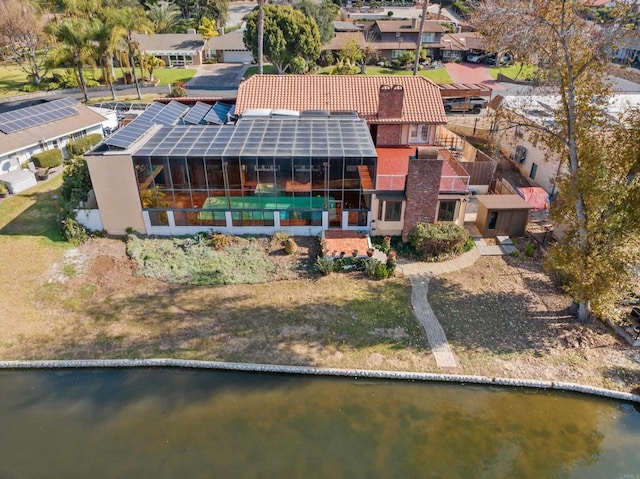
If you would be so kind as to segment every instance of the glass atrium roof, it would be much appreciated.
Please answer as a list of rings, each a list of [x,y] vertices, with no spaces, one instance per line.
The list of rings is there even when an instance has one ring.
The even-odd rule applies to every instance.
[[[201,156],[232,157],[376,157],[376,152],[366,123],[363,119],[345,118],[258,118],[240,120],[234,125],[183,125],[163,127],[156,132],[135,152],[134,156],[190,157]]]

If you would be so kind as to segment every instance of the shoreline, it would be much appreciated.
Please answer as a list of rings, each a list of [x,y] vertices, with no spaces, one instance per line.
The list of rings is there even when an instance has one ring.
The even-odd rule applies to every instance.
[[[575,383],[468,375],[427,373],[402,371],[325,368],[303,366],[188,360],[164,358],[165,359],[140,359],[130,360],[124,359],[102,360],[45,360],[23,361],[0,361],[0,370],[84,369],[157,368],[211,369],[215,370],[294,375],[380,379],[402,380],[483,385],[490,386],[513,387],[571,392],[640,404],[640,395]]]

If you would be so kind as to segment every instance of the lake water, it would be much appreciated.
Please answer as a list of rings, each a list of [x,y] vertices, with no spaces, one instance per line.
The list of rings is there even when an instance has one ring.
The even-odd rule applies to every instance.
[[[255,374],[179,369],[0,371],[0,478],[459,478],[543,478],[554,477],[640,479],[640,414],[632,405],[574,394],[447,384]]]

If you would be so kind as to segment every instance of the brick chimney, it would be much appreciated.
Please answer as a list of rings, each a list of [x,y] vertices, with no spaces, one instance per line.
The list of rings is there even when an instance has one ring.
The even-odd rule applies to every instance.
[[[418,28],[418,19],[416,18],[412,18],[411,22],[411,26],[412,30],[414,30]]]
[[[381,85],[379,91],[379,102],[377,115],[378,119],[390,119],[401,118],[402,114],[404,97],[404,89],[402,85]]]
[[[419,222],[426,222],[435,223],[437,216],[437,209],[440,181],[442,172],[443,160],[438,158],[438,148],[432,147],[421,147],[416,149],[416,157],[410,157],[405,192],[407,198],[402,236],[403,241],[408,241],[408,236],[415,228]]]

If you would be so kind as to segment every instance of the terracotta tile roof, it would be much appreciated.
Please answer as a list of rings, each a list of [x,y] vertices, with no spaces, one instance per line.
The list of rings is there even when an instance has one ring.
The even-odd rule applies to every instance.
[[[439,89],[435,83],[421,76],[310,75],[255,75],[240,84],[236,104],[236,113],[240,114],[247,109],[285,109],[299,111],[310,110],[355,111],[370,123],[394,123],[398,124],[417,123],[446,124],[447,121]],[[378,119],[379,88],[383,85],[401,85],[404,89],[404,98],[402,114],[399,118],[385,119]]]

